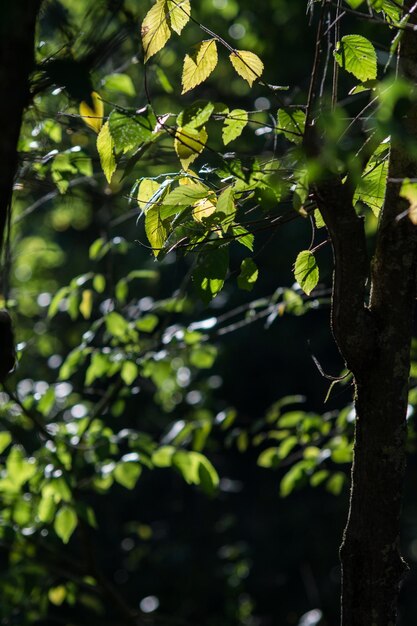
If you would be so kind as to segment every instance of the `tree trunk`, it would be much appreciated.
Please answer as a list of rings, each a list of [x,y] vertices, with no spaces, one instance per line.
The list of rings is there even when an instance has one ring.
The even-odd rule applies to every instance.
[[[18,163],[17,145],[22,121],[23,112],[28,103],[29,97],[29,76],[34,64],[34,47],[36,20],[42,0],[1,0],[0,7],[0,138],[0,260],[2,255],[2,250],[9,209],[12,195],[14,179]]]
[[[349,514],[341,548],[342,576],[342,626],[396,626],[399,587],[407,568],[399,552],[401,502],[406,459],[406,421],[412,324],[416,293],[417,249],[417,228],[409,219],[407,213],[409,203],[399,196],[402,178],[417,176],[417,163],[393,137],[390,157],[387,192],[379,223],[375,253],[371,264],[368,263],[362,220],[356,216],[348,189],[339,181],[328,181],[317,185],[316,198],[331,236],[335,261],[332,314],[332,329],[341,353],[355,377],[356,428]],[[402,76],[416,83],[417,34],[408,29],[404,34],[400,54],[400,71]],[[417,139],[417,105],[413,104],[402,121],[407,136]],[[371,294],[367,305],[366,282],[371,277]],[[405,5],[408,10],[414,2],[406,1]]]

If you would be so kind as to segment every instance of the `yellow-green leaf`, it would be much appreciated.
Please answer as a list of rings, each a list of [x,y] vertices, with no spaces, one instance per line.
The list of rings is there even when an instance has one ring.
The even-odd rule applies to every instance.
[[[222,138],[225,145],[229,143],[240,136],[243,130],[248,122],[248,115],[247,111],[240,109],[234,109],[226,116],[224,120],[224,124],[222,130]]]
[[[140,210],[145,210],[148,204],[151,199],[155,194],[161,185],[155,180],[151,179],[143,179],[139,185],[138,194],[138,202]]]
[[[91,317],[92,308],[93,304],[93,294],[92,290],[88,289],[89,290],[83,290],[82,295],[81,303],[79,306],[80,313],[82,314],[83,318],[87,320]]]
[[[68,543],[69,540],[75,529],[77,525],[78,521],[77,515],[73,509],[67,506],[63,506],[58,512],[55,518],[54,525],[54,529],[57,534],[64,543]]]
[[[86,124],[88,126],[98,133],[101,128],[103,123],[104,109],[104,105],[102,100],[100,96],[97,92],[91,92],[91,98],[93,105],[92,109],[87,102],[83,101],[80,103],[79,110],[80,115],[83,120]]]
[[[185,93],[205,81],[215,68],[218,61],[217,47],[215,38],[202,42],[193,56],[186,54],[184,61],[182,77],[182,83],[183,89],[182,93]]]
[[[48,598],[50,602],[56,606],[60,606],[64,601],[65,599],[67,594],[65,586],[61,585],[53,588],[50,588],[48,592]]]
[[[294,271],[295,279],[306,294],[309,295],[316,286],[319,279],[319,270],[313,253],[308,250],[304,250],[298,254],[294,267]]]
[[[372,43],[366,38],[360,35],[345,35],[336,45],[334,56],[338,64],[347,71],[351,73],[362,82],[369,80],[377,79],[377,57],[375,49]]]
[[[195,203],[192,213],[194,219],[198,222],[202,222],[203,219],[209,217],[215,212],[216,208],[216,196],[213,194],[208,197],[202,199]]]
[[[145,217],[145,229],[147,237],[152,247],[155,258],[158,256],[166,240],[168,233],[168,231],[161,218],[160,213],[160,206],[153,205],[147,211]]]
[[[258,56],[252,52],[240,50],[236,50],[230,54],[230,60],[236,72],[252,86],[253,82],[257,79],[261,77],[264,68],[264,64]]]
[[[176,152],[181,162],[183,169],[187,170],[189,166],[198,156],[203,150],[206,144],[208,136],[204,126],[202,129],[198,130],[187,128],[180,128],[176,131],[174,144]]]
[[[164,47],[171,35],[171,31],[167,21],[167,13],[166,0],[157,0],[155,4],[146,15],[142,23],[141,29],[142,43],[144,51],[144,61],[145,63],[155,54]]]
[[[408,216],[411,221],[414,225],[417,225],[417,183],[412,183],[409,178],[405,178],[402,184],[400,192],[400,196],[408,200],[409,203]]]
[[[114,143],[111,135],[108,120],[102,127],[97,138],[97,149],[99,154],[101,165],[107,181],[110,184],[112,176],[116,168],[116,162],[114,154]]]
[[[167,0],[167,7],[171,28],[178,34],[180,34],[182,30],[188,22],[190,18],[191,9],[190,4],[190,0]]]

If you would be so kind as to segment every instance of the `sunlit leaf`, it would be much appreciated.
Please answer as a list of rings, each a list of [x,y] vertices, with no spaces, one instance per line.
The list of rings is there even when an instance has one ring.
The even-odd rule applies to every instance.
[[[67,506],[63,506],[58,512],[55,518],[54,525],[54,529],[56,533],[64,543],[68,543],[68,542],[77,526],[78,520],[77,516],[75,512],[72,508]]]
[[[136,462],[121,462],[116,465],[113,473],[115,480],[120,484],[128,489],[133,489],[135,486],[142,472],[142,467]]]
[[[145,219],[145,229],[148,240],[152,247],[155,258],[156,256],[157,258],[167,238],[168,230],[161,218],[159,206],[150,206],[146,212]]]
[[[165,46],[171,35],[171,31],[168,24],[167,17],[167,11],[166,0],[156,0],[155,4],[146,15],[142,23],[141,28],[142,43],[144,51],[144,61],[145,63],[155,54]]]
[[[88,320],[91,316],[93,301],[93,294],[92,290],[88,289],[89,290],[83,290],[82,295],[81,302],[79,306],[79,309],[84,319]]]
[[[2,454],[12,441],[11,433],[7,432],[0,432],[0,454]]]
[[[388,159],[390,144],[385,141],[376,149],[368,161],[365,167],[361,178],[354,195],[353,202],[361,201],[369,206],[374,214],[378,216],[384,202],[387,182],[388,168]]]
[[[67,593],[66,589],[64,585],[59,585],[61,586],[54,587],[48,590],[48,598],[51,603],[56,606],[61,606],[64,601],[66,597]]]
[[[138,368],[136,364],[131,361],[124,361],[121,371],[121,377],[124,382],[129,386],[135,381],[138,375]]]
[[[286,110],[282,108],[278,110],[276,131],[278,134],[282,133],[288,140],[296,144],[300,144],[302,142],[304,133],[306,117],[305,112],[300,109],[290,109]]]
[[[156,139],[158,135],[156,131],[157,121],[155,116],[151,108],[147,106],[139,112],[128,114],[122,113],[118,111],[114,111],[110,114],[109,121],[109,126],[111,135],[114,142],[114,147],[117,153],[122,152],[126,152],[131,149],[136,149],[142,144]]]
[[[217,356],[217,350],[214,345],[202,345],[194,346],[190,354],[190,363],[194,366],[200,369],[210,369],[213,365]]]
[[[334,53],[335,58],[338,64],[347,71],[351,73],[362,82],[377,78],[377,58],[375,49],[371,42],[363,36],[354,34],[356,35],[345,35],[337,44]]]
[[[179,127],[176,132],[174,146],[175,146],[175,150],[181,162],[183,169],[187,170],[189,166],[199,155],[203,151],[207,141],[208,136],[205,128],[198,130],[187,128]]]
[[[408,216],[413,224],[417,225],[417,183],[409,181],[411,180],[407,178],[403,181],[400,192],[400,196],[404,198],[409,201]]]
[[[91,98],[93,105],[92,109],[87,102],[83,101],[80,103],[79,110],[80,115],[85,123],[96,132],[99,132],[103,123],[104,109],[104,105],[103,101],[100,96],[97,92],[91,92]]]
[[[181,32],[185,26],[189,22],[191,10],[190,0],[167,0],[167,8],[170,26],[177,34],[181,34]]]
[[[316,286],[319,279],[319,271],[314,254],[308,250],[304,250],[298,254],[294,267],[294,275],[296,280],[305,293],[309,295]]]
[[[182,84],[183,88],[182,93],[185,93],[205,81],[215,68],[217,64],[218,60],[216,41],[215,38],[207,41],[202,42],[193,56],[186,54],[184,61],[182,77]]]
[[[247,111],[240,109],[234,109],[225,117],[222,130],[222,138],[225,145],[229,144],[232,141],[240,136],[243,130],[246,126],[248,122],[248,115]]]
[[[109,75],[105,77],[104,82],[104,88],[110,91],[118,92],[124,94],[128,96],[134,96],[136,92],[133,82],[130,76],[126,74],[122,73],[115,73]]]
[[[160,187],[160,183],[152,179],[145,178],[141,182],[138,189],[138,196],[137,196],[139,208],[142,210],[146,209],[148,204],[156,193]]]
[[[109,124],[108,120],[102,127],[97,138],[97,148],[100,158],[101,165],[107,181],[110,184],[112,176],[116,168],[116,162],[114,154],[114,144],[112,136],[110,132]]]
[[[204,125],[209,119],[215,110],[215,106],[212,102],[202,101],[199,100],[194,102],[178,115],[177,120],[178,127],[185,126],[189,128],[197,129]]]
[[[237,73],[248,82],[251,87],[255,80],[261,77],[264,68],[264,64],[258,56],[252,52],[240,50],[236,50],[230,54],[230,60]]]
[[[221,192],[218,198],[217,205],[217,211],[221,216],[225,218],[223,222],[226,226],[232,223],[235,217],[236,211],[236,207],[234,199],[234,189],[231,185]]]
[[[206,218],[210,217],[216,210],[216,197],[213,193],[210,197],[202,199],[195,203],[192,213],[193,217],[196,221],[201,222]]]

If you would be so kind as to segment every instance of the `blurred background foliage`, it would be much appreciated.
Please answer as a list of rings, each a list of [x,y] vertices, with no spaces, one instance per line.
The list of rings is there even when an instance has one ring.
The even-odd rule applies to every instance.
[[[17,330],[19,365],[1,393],[0,558],[0,619],[2,624],[95,625],[142,623],[268,626],[274,624],[308,626],[337,623],[339,607],[338,549],[347,511],[352,429],[351,379],[345,378],[326,399],[330,383],[320,373],[310,355],[315,354],[325,371],[338,376],[343,366],[329,331],[331,255],[328,245],[319,251],[320,285],[308,298],[294,284],[292,266],[299,250],[310,246],[310,221],[296,218],[283,227],[257,232],[254,257],[261,273],[251,294],[237,290],[236,278],[243,255],[238,245],[231,246],[230,272],[223,291],[207,306],[198,299],[189,278],[194,256],[175,251],[156,262],[148,243],[133,191],[137,179],[179,170],[172,143],[164,140],[143,153],[133,169],[120,168],[109,185],[103,176],[97,154],[95,133],[79,118],[79,102],[90,101],[93,89],[103,97],[106,116],[116,106],[138,110],[146,105],[150,93],[156,114],[177,113],[198,97],[256,112],[257,119],[232,147],[240,158],[270,152],[271,137],[259,131],[277,112],[273,94],[257,83],[251,90],[222,59],[212,77],[196,91],[179,97],[183,54],[202,39],[197,25],[190,26],[143,69],[139,24],[151,5],[133,0],[47,0],[40,16],[31,106],[25,117],[19,146],[21,165],[15,191],[9,262],[9,281],[4,290]],[[285,103],[305,103],[314,43],[305,4],[288,0],[202,0],[193,7],[197,19],[237,47],[257,53],[264,61],[266,82],[291,88],[279,94]],[[401,625],[411,625],[416,611],[417,513],[413,426],[415,391],[410,396],[410,463],[404,510],[404,550],[412,570],[402,594]],[[390,35],[366,22],[360,28],[379,43],[382,64]],[[201,159],[201,167],[218,167],[215,153]],[[266,208],[276,202],[264,197]]]

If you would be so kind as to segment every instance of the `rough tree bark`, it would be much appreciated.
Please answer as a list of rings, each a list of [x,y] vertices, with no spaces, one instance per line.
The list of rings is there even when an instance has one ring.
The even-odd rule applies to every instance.
[[[0,258],[1,258],[8,213],[12,195],[14,179],[18,163],[17,145],[22,121],[23,112],[28,103],[29,97],[29,78],[34,62],[34,47],[36,20],[42,0],[0,0],[0,138]]]
[[[390,154],[387,193],[379,224],[375,250],[372,261],[368,260],[363,223],[354,210],[351,190],[339,180],[330,179],[317,185],[315,195],[332,240],[335,265],[332,313],[332,330],[340,351],[349,369],[353,372],[355,384],[356,425],[349,514],[341,548],[342,576],[342,626],[392,626],[396,624],[399,587],[407,568],[400,555],[399,546],[401,503],[405,468],[406,419],[412,326],[416,295],[417,245],[417,229],[407,217],[408,203],[399,196],[401,184],[397,180],[417,175],[417,163],[397,141],[393,140]],[[415,83],[417,78],[417,33],[407,29],[404,34],[400,52],[400,74]],[[402,121],[408,135],[417,139],[417,106],[413,105]],[[405,9],[410,10],[415,1],[406,0]]]

